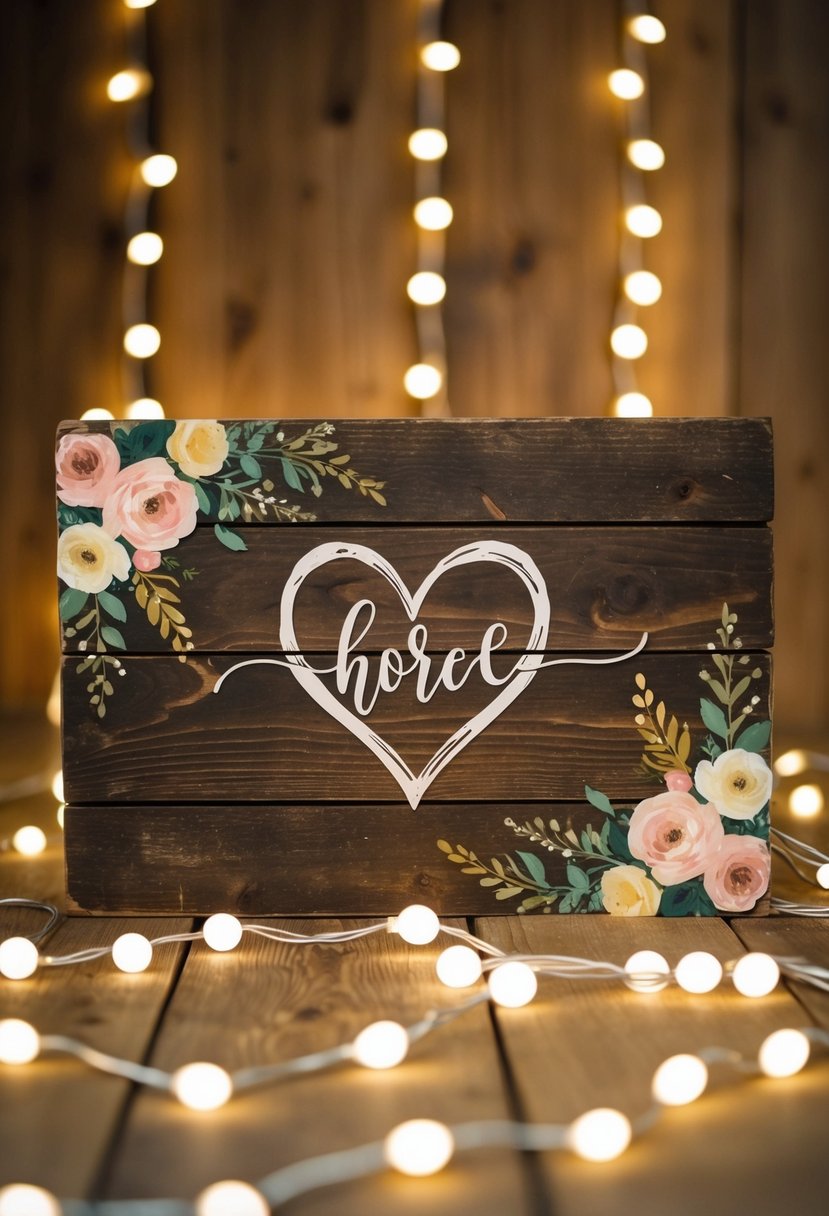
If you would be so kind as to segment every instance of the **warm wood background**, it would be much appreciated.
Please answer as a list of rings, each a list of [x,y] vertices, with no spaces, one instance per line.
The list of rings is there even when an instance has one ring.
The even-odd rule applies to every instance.
[[[412,412],[401,386],[402,371],[415,357],[414,325],[403,287],[414,266],[411,163],[405,142],[414,120],[416,0],[162,0],[149,13],[158,146],[178,157],[180,176],[158,197],[157,220],[167,251],[153,281],[153,313],[164,339],[150,382],[172,416],[394,416]],[[775,419],[777,467],[777,721],[808,738],[829,720],[826,551],[829,546],[829,345],[825,333],[829,311],[829,93],[825,68],[829,39],[829,7],[820,0],[660,0],[651,6],[669,27],[668,42],[651,52],[653,130],[669,160],[650,186],[666,227],[649,252],[666,292],[647,320],[652,346],[641,366],[642,385],[665,415],[761,414]],[[445,188],[457,215],[448,240],[447,324],[452,410],[459,415],[594,415],[604,413],[611,391],[607,341],[615,288],[618,110],[603,82],[617,55],[618,12],[615,0],[447,0],[446,31],[462,48],[463,64],[449,79]],[[105,81],[124,64],[126,12],[118,0],[23,0],[5,7],[0,66],[6,145],[0,163],[2,310],[0,317],[0,404],[3,427],[3,577],[0,595],[0,698],[10,706],[35,701],[47,692],[57,655],[53,583],[52,432],[57,421],[97,404],[118,410],[123,207],[129,171],[124,109],[106,102]]]

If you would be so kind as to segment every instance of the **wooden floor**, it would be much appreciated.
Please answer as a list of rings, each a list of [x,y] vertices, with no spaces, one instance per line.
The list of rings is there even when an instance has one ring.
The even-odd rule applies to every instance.
[[[292,1161],[376,1139],[401,1120],[424,1115],[450,1122],[484,1119],[566,1121],[592,1106],[615,1106],[632,1116],[646,1109],[651,1072],[665,1056],[714,1044],[752,1054],[770,1031],[783,1026],[829,1025],[829,996],[799,986],[753,1003],[728,988],[697,998],[673,989],[646,997],[610,984],[542,981],[537,999],[525,1009],[492,1011],[486,1004],[415,1045],[407,1062],[387,1074],[349,1067],[252,1091],[213,1114],[190,1114],[166,1096],[92,1071],[74,1061],[50,1057],[19,1068],[0,1066],[0,1182],[29,1181],[71,1198],[190,1197],[216,1179],[235,1178],[251,1182]],[[387,1174],[307,1195],[286,1205],[299,1215],[491,1213],[501,1216],[656,1216],[825,1213],[829,1165],[829,1055],[792,1080],[733,1080],[715,1070],[711,1091],[693,1106],[670,1111],[616,1163],[591,1166],[563,1153],[531,1157],[500,1149],[465,1153],[435,1178],[414,1181]],[[340,946],[290,947],[247,936],[232,955],[216,955],[199,942],[161,947],[147,973],[126,977],[106,959],[66,969],[49,969],[24,982],[0,981],[0,1017],[23,1016],[44,1033],[67,1033],[107,1052],[170,1069],[195,1059],[211,1060],[229,1069],[287,1058],[349,1040],[367,1023],[383,1016],[410,1023],[428,1009],[460,1003],[433,978],[437,946],[408,947],[397,938],[381,935]],[[707,949],[727,961],[749,948],[802,956],[829,967],[829,923],[792,920],[676,921],[542,916],[475,921],[474,932],[508,950],[570,953],[622,962],[634,949],[656,947],[673,962],[689,949]],[[47,853],[33,861],[0,851],[0,894],[62,900],[61,847],[49,794],[0,806],[0,842],[24,822],[38,822],[52,837]],[[27,723],[5,723],[3,780],[53,764],[53,741]],[[49,940],[49,953],[61,954],[114,940],[126,928],[123,920],[64,918]],[[0,938],[35,929],[33,913],[0,909]],[[133,921],[127,926],[150,936],[193,928],[195,921]],[[778,893],[811,901],[809,888],[792,888],[780,875]]]

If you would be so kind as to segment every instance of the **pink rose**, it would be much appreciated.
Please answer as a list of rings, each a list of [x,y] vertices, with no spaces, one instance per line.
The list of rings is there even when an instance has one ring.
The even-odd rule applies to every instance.
[[[699,803],[686,792],[672,790],[641,801],[630,818],[628,845],[633,856],[650,866],[655,879],[664,886],[677,884],[702,874],[709,865],[723,842],[725,834],[719,814],[713,806]]]
[[[770,877],[770,853],[765,842],[753,836],[729,834],[725,837],[720,849],[706,869],[703,878],[704,888],[718,910],[733,913],[745,912],[753,908],[758,899],[768,888]]]
[[[113,537],[122,537],[138,548],[154,552],[174,547],[182,537],[190,534],[196,526],[197,500],[193,484],[178,480],[167,461],[160,457],[152,457],[125,468],[117,476],[103,505],[103,528]]]
[[[143,572],[148,573],[158,568],[161,563],[161,553],[140,549],[135,551],[133,558],[133,563],[136,569]]]
[[[682,770],[673,770],[666,773],[665,778],[665,783],[668,790],[680,792],[689,792],[692,787],[692,780],[689,774]]]
[[[110,437],[100,434],[67,434],[60,439],[55,458],[57,487],[57,496],[65,505],[73,506],[102,507],[120,467],[120,459],[117,448]]]

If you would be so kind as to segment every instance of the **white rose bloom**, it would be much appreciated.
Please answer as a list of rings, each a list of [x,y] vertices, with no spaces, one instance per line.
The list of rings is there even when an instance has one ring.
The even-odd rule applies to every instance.
[[[85,592],[97,594],[108,587],[113,577],[123,581],[130,577],[130,559],[126,548],[115,540],[98,525],[91,523],[69,526],[59,537],[57,571],[59,576],[69,587]]]
[[[721,753],[714,762],[702,761],[696,767],[694,781],[697,791],[709,802],[715,805],[720,814],[736,820],[752,819],[769,802],[772,786],[772,773],[762,756],[738,748]]]
[[[218,473],[226,461],[229,449],[224,426],[218,421],[179,421],[166,443],[167,453],[178,465],[185,475],[194,478],[208,477]]]

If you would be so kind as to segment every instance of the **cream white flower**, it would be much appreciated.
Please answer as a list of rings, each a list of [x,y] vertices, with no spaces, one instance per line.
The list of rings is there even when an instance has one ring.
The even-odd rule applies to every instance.
[[[603,872],[601,880],[602,900],[605,910],[612,915],[630,917],[656,915],[661,897],[661,891],[642,869],[633,865],[619,865]]]
[[[207,477],[218,473],[227,459],[229,448],[224,426],[220,422],[195,420],[178,422],[166,445],[169,456],[177,463],[184,474],[194,478]]]
[[[59,537],[57,574],[69,587],[85,592],[97,594],[108,587],[113,577],[123,581],[130,576],[130,559],[126,548],[93,522],[69,526]]]
[[[702,761],[696,767],[694,781],[697,791],[710,803],[715,805],[720,814],[735,820],[745,820],[753,818],[769,802],[772,786],[772,772],[761,755],[738,748],[723,752],[714,762]]]

